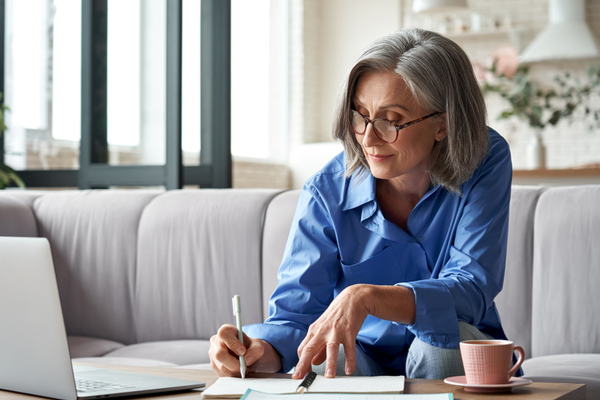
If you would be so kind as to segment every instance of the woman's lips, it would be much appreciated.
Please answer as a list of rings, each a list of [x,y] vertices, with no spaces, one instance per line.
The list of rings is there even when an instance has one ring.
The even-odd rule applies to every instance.
[[[380,155],[370,154],[369,152],[369,158],[374,162],[379,163],[384,161],[389,157],[391,156],[387,155]]]

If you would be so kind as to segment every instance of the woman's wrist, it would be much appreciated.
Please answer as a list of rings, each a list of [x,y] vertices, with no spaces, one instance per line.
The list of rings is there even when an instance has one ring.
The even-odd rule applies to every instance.
[[[273,373],[281,371],[283,367],[281,360],[281,356],[279,354],[271,344],[266,341],[261,339],[257,339],[261,345],[263,349],[263,355],[257,362],[255,372],[266,372]]]
[[[389,320],[405,324],[410,324],[414,323],[415,315],[415,301],[413,291],[403,286],[384,286],[363,284],[359,284],[357,290],[359,297],[364,304],[366,309],[369,314],[381,319]]]

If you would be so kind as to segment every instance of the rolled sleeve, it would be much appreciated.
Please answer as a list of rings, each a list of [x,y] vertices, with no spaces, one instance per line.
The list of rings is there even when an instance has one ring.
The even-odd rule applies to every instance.
[[[453,296],[443,282],[437,279],[429,279],[408,283],[401,283],[397,285],[412,289],[415,296],[416,309],[415,322],[407,327],[418,339],[433,346],[444,348],[458,348],[460,336],[458,326]]]

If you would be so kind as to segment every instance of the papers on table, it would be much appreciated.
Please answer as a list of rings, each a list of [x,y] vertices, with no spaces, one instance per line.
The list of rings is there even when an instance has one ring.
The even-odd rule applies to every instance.
[[[309,393],[368,394],[401,394],[404,389],[404,376],[380,376],[366,377],[340,376],[333,378],[327,378],[318,375],[305,394]],[[239,399],[249,389],[267,394],[295,394],[301,380],[274,378],[245,378],[221,377],[216,382],[203,392],[203,398],[210,399]]]

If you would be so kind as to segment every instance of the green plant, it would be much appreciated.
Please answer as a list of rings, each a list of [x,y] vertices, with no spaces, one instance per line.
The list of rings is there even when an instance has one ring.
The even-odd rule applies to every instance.
[[[2,189],[13,184],[25,189],[25,184],[12,168],[7,165],[0,163],[0,189]],[[4,112],[10,110],[7,106],[2,103],[0,110],[0,138],[2,138],[3,133],[7,128],[4,122]],[[0,102],[2,99],[2,93],[0,93]]]
[[[588,72],[588,82],[584,84],[568,72],[554,78],[556,88],[542,86],[531,78],[528,66],[519,66],[513,76],[497,75],[496,60],[489,70],[495,77],[491,82],[483,82],[482,89],[484,95],[494,92],[498,94],[509,103],[509,108],[502,111],[498,116],[498,120],[515,117],[525,121],[537,131],[541,131],[548,125],[555,126],[559,121],[566,119],[571,123],[576,115],[580,119],[589,119],[594,116],[590,128],[600,125],[600,110],[593,110],[590,105],[591,96],[597,93],[600,86],[600,67],[589,67]],[[583,107],[583,112],[576,111]]]

